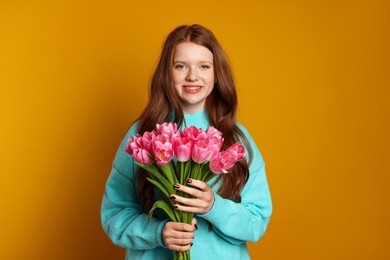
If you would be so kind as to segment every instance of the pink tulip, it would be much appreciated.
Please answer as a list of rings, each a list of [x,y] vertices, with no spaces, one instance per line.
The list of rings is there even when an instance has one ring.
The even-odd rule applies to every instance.
[[[245,150],[243,146],[238,142],[237,142],[226,149],[225,151],[230,153],[231,154],[234,161],[237,162],[241,160],[245,157]]]
[[[196,142],[195,141],[193,148],[191,156],[192,156],[192,160],[200,164],[210,159],[210,157],[212,150],[210,150],[208,144],[208,140],[200,140]]]
[[[142,146],[140,142],[140,137],[141,137],[138,133],[137,135],[133,137],[128,140],[128,144],[125,148],[125,151],[131,155],[132,154],[134,149],[141,148],[142,148]]]
[[[150,155],[152,152],[152,142],[154,139],[156,135],[156,133],[154,132],[150,132],[146,131],[142,136],[140,139],[140,143],[142,147],[143,148],[147,150]]]
[[[210,150],[210,158],[212,158],[216,156],[220,151],[222,147],[223,143],[223,139],[219,139],[219,138],[215,136],[211,136],[208,140],[208,150]]]
[[[154,157],[155,159],[157,164],[160,166],[164,166],[165,165],[171,161],[174,155],[174,154],[173,150],[169,150],[159,149],[155,152]]]
[[[209,166],[211,171],[217,174],[226,174],[231,167],[233,167],[235,162],[232,157],[231,153],[230,153],[226,151],[222,151],[215,157],[211,159],[210,164]]]
[[[223,136],[222,132],[218,131],[215,127],[211,126],[206,130],[206,134],[210,137],[212,136],[215,137],[220,140],[222,139],[222,134]]]
[[[167,123],[166,122],[162,124],[157,124],[156,127],[157,133],[160,134],[165,135],[172,136],[172,135],[177,133],[177,127],[176,123],[171,122]]]
[[[153,164],[152,163],[152,161],[150,157],[149,156],[148,152],[144,149],[140,148],[136,148],[131,155],[134,159],[136,161],[142,164],[149,165]]]
[[[128,144],[124,149],[127,153],[131,155],[134,159],[136,161],[143,164],[150,165],[152,164],[152,162],[149,156],[150,156],[150,152],[143,147],[142,144],[142,138],[138,133],[137,135],[133,137],[128,140]]]
[[[221,149],[222,148],[224,139],[222,137],[222,132],[218,131],[215,127],[211,126],[206,130],[207,137],[208,135],[210,149],[214,150],[213,151],[211,157],[214,157]]]
[[[191,140],[195,141],[202,140],[206,140],[208,136],[207,136],[206,132],[204,132],[201,128],[197,128],[193,126],[192,126],[188,128],[185,128],[183,133],[183,137],[185,137]]]
[[[193,143],[187,138],[176,137],[173,143],[173,149],[175,154],[178,161],[182,162],[187,161],[191,158],[191,154]]]
[[[154,156],[155,159],[158,165],[162,166],[166,164],[171,161],[174,155],[174,152],[172,148],[172,144],[169,139],[169,136],[165,135],[157,135],[152,143],[152,148]]]
[[[129,154],[132,154],[132,151],[137,148],[142,148],[146,150],[147,150],[148,153],[152,153],[152,142],[156,135],[156,133],[154,132],[144,132],[144,133],[141,137],[140,133],[133,137],[128,140],[128,147],[125,147],[125,149],[127,149]]]

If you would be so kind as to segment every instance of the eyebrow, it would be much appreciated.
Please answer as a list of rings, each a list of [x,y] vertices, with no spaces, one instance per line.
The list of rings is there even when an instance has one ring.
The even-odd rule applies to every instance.
[[[173,63],[186,63],[188,62],[178,60],[174,60]],[[213,62],[211,61],[200,61],[197,63],[206,63],[213,64]]]

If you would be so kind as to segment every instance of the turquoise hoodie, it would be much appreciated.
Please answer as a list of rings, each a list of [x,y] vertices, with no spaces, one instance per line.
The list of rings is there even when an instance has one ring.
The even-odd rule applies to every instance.
[[[218,183],[212,187],[215,198],[214,205],[207,214],[195,214],[198,228],[196,232],[190,252],[192,260],[217,259],[250,259],[246,242],[256,242],[264,235],[272,212],[272,204],[265,172],[265,167],[263,159],[254,141],[248,132],[242,125],[238,125],[248,139],[253,151],[254,157],[249,169],[250,173],[248,181],[241,192],[241,204],[223,198],[216,193],[219,187]],[[127,144],[129,138],[137,134],[137,124],[134,124],[129,130],[122,141],[115,157],[110,175],[107,181],[101,208],[101,217],[103,228],[114,244],[126,249],[126,259],[136,260],[141,259],[173,259],[173,252],[166,248],[162,239],[162,231],[168,219],[153,217],[150,221],[136,198],[137,187],[133,177],[138,167],[134,164],[132,157],[125,152],[124,148]],[[210,126],[204,110],[191,114],[185,114],[186,127],[195,126],[205,130]],[[212,228],[207,224],[211,222]],[[209,184],[213,183],[212,179]]]

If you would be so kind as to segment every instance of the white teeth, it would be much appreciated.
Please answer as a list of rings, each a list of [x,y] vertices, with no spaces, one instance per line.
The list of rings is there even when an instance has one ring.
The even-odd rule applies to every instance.
[[[186,89],[192,90],[196,90],[200,88],[201,87],[197,86],[193,87],[185,86]]]

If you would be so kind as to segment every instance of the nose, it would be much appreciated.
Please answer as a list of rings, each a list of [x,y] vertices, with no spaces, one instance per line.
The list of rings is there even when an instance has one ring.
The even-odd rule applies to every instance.
[[[186,76],[186,80],[189,81],[191,81],[192,82],[197,80],[198,76],[196,71],[195,68],[191,67],[190,67]]]

